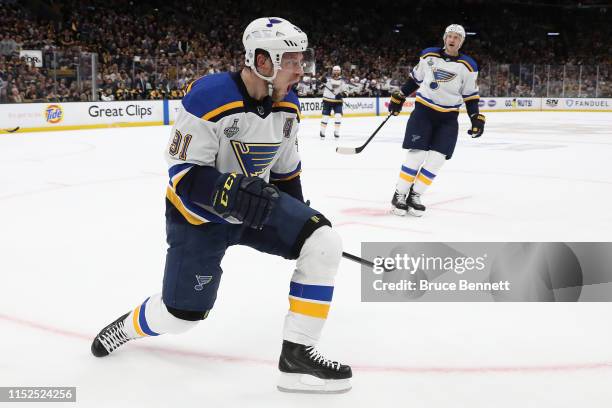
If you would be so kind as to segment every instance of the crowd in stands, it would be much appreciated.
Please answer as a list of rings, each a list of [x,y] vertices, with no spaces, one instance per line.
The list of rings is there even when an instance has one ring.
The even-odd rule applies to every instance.
[[[468,32],[463,51],[480,63],[479,84],[483,96],[612,96],[612,55],[609,51],[609,40],[612,36],[612,6],[590,0],[579,3],[567,0],[514,1],[456,0],[381,1],[376,3],[344,2],[333,1],[320,8],[311,3],[268,0],[245,2],[234,0],[185,0],[179,3],[160,1],[93,0],[39,1],[0,0],[0,103],[92,101],[92,80],[95,84],[97,100],[119,100],[180,98],[185,85],[204,74],[240,70],[243,59],[241,33],[248,22],[274,10],[276,15],[287,18],[306,31],[316,55],[318,73],[302,89],[302,95],[320,95],[317,78],[329,72],[334,65],[340,65],[349,84],[349,94],[355,96],[386,96],[405,81],[422,48],[441,44],[443,28],[451,22],[463,24]],[[42,68],[20,56],[20,50],[42,50]]]

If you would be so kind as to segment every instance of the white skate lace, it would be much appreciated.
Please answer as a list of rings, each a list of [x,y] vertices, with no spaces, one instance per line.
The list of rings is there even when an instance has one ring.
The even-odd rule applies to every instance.
[[[407,195],[405,194],[399,193],[397,190],[395,193],[396,199],[399,205],[400,204],[405,204],[406,202]]]
[[[411,201],[416,204],[421,205],[422,205],[421,201],[420,200],[420,194],[412,192],[411,195]]]
[[[309,357],[315,362],[325,367],[330,368],[339,372],[341,364],[338,362],[327,359],[313,346],[310,346],[305,349],[309,353]]]
[[[116,349],[130,340],[127,334],[123,329],[124,325],[123,320],[117,323],[112,325],[99,336],[99,340],[108,352],[110,353]]]

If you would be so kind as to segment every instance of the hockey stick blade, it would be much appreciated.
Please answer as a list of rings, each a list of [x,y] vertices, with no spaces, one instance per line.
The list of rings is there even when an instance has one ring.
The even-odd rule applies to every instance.
[[[363,145],[355,148],[343,147],[337,147],[336,152],[340,154],[346,154],[350,155],[353,154],[357,154],[364,150],[365,148],[379,131],[389,119],[393,114],[389,114],[385,119],[372,134],[366,141]]]
[[[1,129],[4,131],[8,133],[13,133],[19,130],[21,128],[18,126],[12,129]]]
[[[358,150],[358,148],[344,147],[337,147],[336,150],[337,153],[342,154],[350,155],[359,153],[362,150]]]

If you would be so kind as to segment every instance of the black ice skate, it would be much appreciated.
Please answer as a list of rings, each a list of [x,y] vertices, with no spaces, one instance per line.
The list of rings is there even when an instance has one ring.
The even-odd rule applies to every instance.
[[[396,215],[400,216],[404,216],[408,210],[408,206],[406,201],[407,199],[407,195],[403,194],[396,190],[394,193],[391,204],[392,204],[391,212]]]
[[[308,393],[341,393],[348,392],[351,388],[350,380],[352,373],[350,366],[326,359],[318,352],[314,346],[307,346],[284,340],[279,363],[279,368],[281,375],[277,388],[281,391],[285,392]]]
[[[323,140],[325,139],[325,134],[324,132],[320,132],[320,139]]]
[[[94,356],[99,357],[104,357],[108,355],[124,344],[131,340],[124,328],[125,320],[129,313],[125,314],[101,330],[94,340],[91,346],[91,351]]]
[[[417,217],[421,217],[426,209],[426,207],[421,203],[420,198],[420,194],[415,192],[411,190],[408,196],[407,201],[408,210],[409,214]]]
[[[337,141],[340,137],[340,134],[338,133],[334,133],[334,137]]]

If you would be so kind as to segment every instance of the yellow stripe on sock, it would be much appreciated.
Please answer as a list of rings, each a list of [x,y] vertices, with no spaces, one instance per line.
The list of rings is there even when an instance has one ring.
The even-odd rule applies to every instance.
[[[132,321],[133,321],[133,325],[137,333],[142,337],[146,337],[146,335],[141,329],[138,322],[139,321],[139,317],[140,311],[141,306],[138,306],[134,311]]]
[[[417,177],[418,180],[429,186],[432,182],[433,181],[427,178],[427,177],[420,173],[419,173]]]
[[[300,314],[323,319],[327,318],[330,306],[329,304],[316,303],[312,303],[299,300],[289,297],[290,307],[290,311]]]
[[[400,178],[406,181],[411,183],[414,182],[415,178],[414,176],[404,173],[405,172],[400,172]]]

